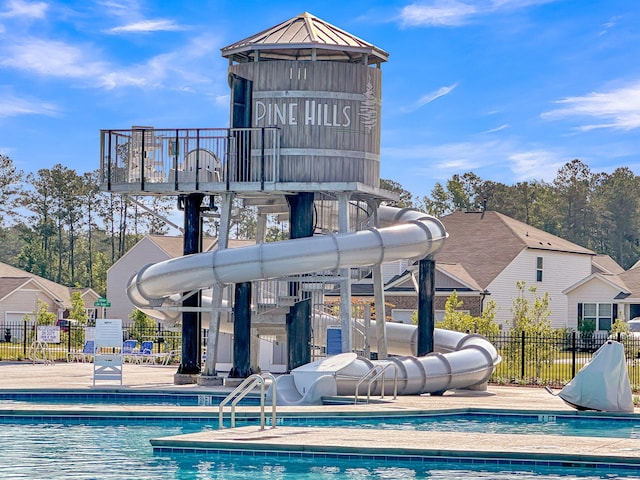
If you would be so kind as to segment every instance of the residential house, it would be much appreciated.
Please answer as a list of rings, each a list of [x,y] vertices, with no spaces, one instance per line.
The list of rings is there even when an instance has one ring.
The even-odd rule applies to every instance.
[[[568,300],[563,290],[592,274],[595,252],[497,212],[484,211],[480,212],[455,212],[441,218],[450,236],[436,257],[436,262],[459,263],[477,283],[488,299],[495,301],[498,307],[495,321],[504,328],[512,326],[512,311],[513,301],[518,295],[517,282],[525,282],[527,288],[535,287],[539,295],[549,294],[550,321],[553,327],[577,327],[575,320],[568,317]]]
[[[551,315],[550,320],[553,327],[577,328],[577,318],[576,305],[571,305],[565,290],[599,271],[600,276],[620,274],[621,268],[609,257],[596,255],[593,251],[496,212],[485,211],[481,212],[455,212],[441,218],[449,234],[442,249],[436,254],[435,295],[436,319],[443,318],[445,301],[454,289],[463,303],[462,310],[474,315],[480,315],[487,301],[492,300],[497,304],[496,322],[504,329],[511,328],[513,301],[519,293],[516,283],[525,282],[527,288],[535,287],[539,295],[549,294]],[[412,265],[404,272],[385,283],[385,298],[394,320],[408,322],[411,314],[417,307],[417,265]]]
[[[38,301],[43,302],[49,311],[56,314],[57,319],[62,319],[66,317],[71,307],[71,296],[73,291],[78,289],[71,288],[17,268],[4,263],[0,263],[0,331],[3,335],[0,339],[4,339],[4,335],[8,328],[12,341],[20,341],[23,337],[24,318],[30,318],[32,323],[38,308]],[[90,288],[79,289],[86,307],[87,318],[98,318],[101,312],[93,304],[100,296]]]
[[[129,316],[135,307],[130,301],[126,293],[126,286],[133,275],[146,265],[179,257],[183,255],[183,236],[167,236],[147,235],[136,244],[107,271],[107,297],[111,304],[108,310],[110,318],[121,318],[124,324],[130,323]],[[286,364],[283,344],[261,340],[259,347],[259,366],[272,372],[285,371]],[[219,336],[217,358],[217,370],[226,371],[232,367],[232,335],[223,333]],[[181,321],[181,316],[179,312],[167,312],[163,314],[158,313],[157,319],[163,328],[178,328]],[[214,250],[217,246],[217,238],[206,237],[203,241],[203,251]],[[230,248],[234,248],[254,244],[254,241],[230,239],[229,244]]]
[[[598,257],[594,263],[593,273],[568,287],[564,292],[568,299],[569,308],[568,315],[570,322],[578,328],[583,322],[588,322],[595,326],[596,332],[602,332],[610,330],[612,323],[618,318],[628,320],[640,316],[640,267],[638,263],[631,268],[625,271],[616,264],[612,265],[609,257]]]

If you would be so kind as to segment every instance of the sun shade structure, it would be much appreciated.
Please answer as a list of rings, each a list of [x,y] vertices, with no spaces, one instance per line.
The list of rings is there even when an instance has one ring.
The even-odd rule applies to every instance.
[[[279,24],[221,49],[222,56],[238,63],[254,61],[279,60],[341,61],[369,65],[379,64],[388,61],[388,53],[377,47],[329,23],[322,20],[309,13],[305,12]]]

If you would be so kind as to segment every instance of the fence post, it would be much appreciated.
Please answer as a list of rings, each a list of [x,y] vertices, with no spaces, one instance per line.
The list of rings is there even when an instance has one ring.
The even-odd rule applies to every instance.
[[[26,358],[27,352],[27,321],[23,321],[23,354]]]
[[[572,330],[572,378],[575,377],[576,371],[576,332]]]
[[[524,380],[525,376],[525,333],[524,329],[521,333],[521,380]]]

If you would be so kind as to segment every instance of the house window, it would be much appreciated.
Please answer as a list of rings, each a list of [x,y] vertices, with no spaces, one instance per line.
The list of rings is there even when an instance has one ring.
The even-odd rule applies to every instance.
[[[594,325],[596,331],[609,331],[611,330],[613,315],[613,305],[610,303],[584,303],[582,306],[582,318],[578,318],[579,324],[579,329],[582,330],[581,325]]]
[[[543,257],[537,257],[536,262],[536,279],[537,283],[542,281],[543,263]]]

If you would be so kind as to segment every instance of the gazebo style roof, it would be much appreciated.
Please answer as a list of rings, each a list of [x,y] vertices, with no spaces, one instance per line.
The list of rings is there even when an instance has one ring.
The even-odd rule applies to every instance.
[[[341,61],[352,63],[379,64],[388,60],[388,53],[357,37],[306,12],[279,24],[221,49],[222,56],[238,62],[247,62],[257,60],[296,60]]]

